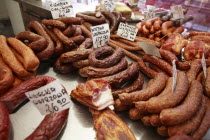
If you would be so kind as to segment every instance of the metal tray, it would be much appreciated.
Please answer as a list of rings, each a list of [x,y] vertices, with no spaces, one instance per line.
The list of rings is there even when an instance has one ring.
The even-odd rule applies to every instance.
[[[93,119],[91,114],[88,110],[88,108],[79,103],[75,101],[71,101],[74,103],[70,109],[68,120],[67,124],[57,139],[62,140],[96,140],[96,134],[93,125]],[[13,129],[11,140],[23,140],[33,132],[42,120],[43,120],[44,116],[40,114],[36,107],[29,101],[13,114],[10,115],[10,118],[12,126],[12,131]],[[124,112],[115,112],[131,129],[134,134],[138,140],[163,140],[166,139],[158,135],[155,128],[144,126],[141,121],[133,121],[129,118],[128,113]],[[71,90],[75,89],[78,83],[85,82],[86,79],[80,77],[78,73],[76,72],[69,74],[62,75],[54,72],[52,67],[49,67],[49,63],[42,63],[40,66],[38,75],[45,75],[53,77],[60,80],[60,82],[64,85],[70,95]],[[204,138],[206,140],[210,140],[210,130]],[[148,79],[145,76],[144,78],[147,84]],[[132,60],[127,60],[130,62]]]

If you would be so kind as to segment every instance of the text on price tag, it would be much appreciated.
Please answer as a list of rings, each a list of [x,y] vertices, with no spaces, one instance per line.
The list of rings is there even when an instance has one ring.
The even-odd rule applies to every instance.
[[[112,12],[113,12],[113,11],[116,6],[115,2],[113,1],[115,0],[102,0],[101,4],[105,7],[107,11]]]
[[[96,48],[106,45],[107,43],[110,39],[110,34],[109,25],[107,24],[104,24],[100,25],[91,27],[91,31],[93,40],[93,44],[94,48]]]
[[[172,79],[173,77],[172,82],[172,91],[174,91],[176,85],[177,77],[177,73],[176,64],[176,60],[174,60],[172,61],[173,71],[173,75]]]
[[[44,115],[61,111],[66,109],[70,107],[72,103],[71,102],[66,90],[65,89],[57,80],[54,81],[40,88],[36,89],[32,91],[26,92],[25,94],[29,99],[32,103],[33,102],[42,115]]]
[[[146,4],[146,0],[139,0],[137,6],[138,8],[143,9],[144,8]]]
[[[144,19],[147,20],[155,17],[155,6],[149,5],[147,5],[147,12],[144,13]]]
[[[205,80],[207,75],[206,72],[206,62],[204,54],[204,52],[202,56],[202,61],[201,61],[204,74]]]
[[[62,17],[70,17],[74,14],[73,11],[73,7],[71,3],[71,1],[65,0],[66,1],[52,2],[50,5],[50,9],[53,19],[56,19]]]
[[[138,29],[133,26],[125,24],[121,22],[119,25],[117,32],[117,35],[125,39],[132,41],[134,41],[135,38],[138,31]]]
[[[171,11],[173,15],[174,18],[177,19],[184,18],[183,9],[182,11],[182,6],[180,5],[173,5],[175,6],[171,6]]]

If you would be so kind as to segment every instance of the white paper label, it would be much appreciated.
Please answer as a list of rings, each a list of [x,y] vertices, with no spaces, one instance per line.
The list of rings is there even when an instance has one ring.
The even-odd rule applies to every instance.
[[[107,24],[104,24],[100,25],[91,27],[91,31],[93,40],[93,44],[94,48],[96,48],[106,45],[107,43],[110,39],[110,34],[109,25]]]
[[[182,6],[180,5],[173,5],[175,6],[171,6],[171,11],[173,15],[173,18],[177,19],[184,18],[183,9],[182,11]]]
[[[155,6],[149,5],[147,5],[147,12],[144,13],[144,19],[147,20],[155,17]]]
[[[113,12],[113,11],[116,6],[115,1],[113,0],[102,0],[101,4],[105,6],[103,7],[105,7],[107,11],[112,12]]]
[[[128,25],[123,23],[120,23],[117,31],[117,35],[125,39],[132,41],[134,41],[135,38],[138,31],[137,27],[136,29],[135,26]]]
[[[33,102],[42,115],[50,114],[64,110],[68,108],[72,105],[70,98],[67,94],[67,92],[64,88],[59,82],[60,81],[56,80],[44,86],[39,88],[32,91],[26,92],[25,94],[29,99],[32,103]]]
[[[141,48],[142,48],[145,53],[151,55],[156,56],[161,58],[159,51],[159,49],[155,46],[149,43],[143,42],[137,42]]]
[[[172,86],[172,91],[174,91],[176,84],[177,79],[177,75],[176,62],[175,64],[176,60],[173,60],[172,63],[173,69],[173,73]]]
[[[201,60],[203,70],[204,72],[204,76],[206,80],[206,62],[205,57],[203,52],[202,58],[202,62]]]
[[[138,8],[143,9],[144,8],[146,4],[146,0],[139,0],[137,6]]]
[[[71,3],[71,1],[65,0],[64,1],[52,2],[50,5],[50,9],[53,19],[56,19],[62,17],[69,17],[73,16],[74,12],[73,11],[73,7]]]

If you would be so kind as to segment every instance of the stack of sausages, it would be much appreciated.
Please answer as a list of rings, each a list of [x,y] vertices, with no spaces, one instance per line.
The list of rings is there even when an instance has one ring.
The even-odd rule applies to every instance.
[[[144,80],[140,74],[139,73],[139,68],[137,63],[133,63],[129,65],[127,61],[124,57],[125,56],[124,51],[120,48],[115,49],[109,46],[103,46],[105,47],[98,48],[93,51],[89,54],[88,60],[89,62],[89,66],[79,69],[79,74],[83,77],[88,77],[88,79],[101,79],[106,81],[111,85],[112,89],[116,89],[112,91],[114,97],[117,98],[119,93],[127,92],[131,92],[136,90],[141,89],[142,86],[144,82]],[[132,85],[126,88],[119,89],[122,87],[122,86],[130,80],[131,80],[134,79],[134,81]]]
[[[138,36],[142,36],[150,39],[153,40],[157,41],[161,43],[165,42],[166,39],[174,33],[180,33],[180,34],[184,31],[184,27],[183,26],[175,27],[174,22],[172,21],[165,21],[165,22],[159,17],[154,17],[156,18],[149,19],[145,21],[140,22],[136,24],[136,28],[138,29]]]
[[[141,119],[143,123],[147,126],[152,126],[157,127],[158,133],[162,136],[170,137],[175,135],[184,134],[192,136],[196,140],[201,139],[205,134],[210,126],[210,121],[206,119],[209,117],[210,112],[209,87],[209,82],[210,76],[208,74],[205,80],[202,77],[203,72],[199,72],[202,68],[201,61],[197,60],[191,63],[191,67],[188,67],[189,70],[186,72],[182,71],[178,71],[177,76],[176,84],[174,90],[172,90],[172,77],[169,77],[168,73],[159,72],[152,76],[146,87],[142,90],[136,91],[129,93],[123,93],[118,95],[119,99],[115,100],[115,110],[121,111],[125,110],[129,110],[130,118],[136,120]],[[166,60],[168,52],[164,51],[160,53]],[[148,58],[144,58],[149,56],[143,56],[143,60],[147,59],[148,60],[152,59],[153,55]],[[164,63],[157,59],[153,59],[157,63]],[[182,65],[181,62],[177,61],[176,65]],[[207,63],[207,73],[209,72],[209,68]],[[160,66],[162,67],[166,66],[166,64]],[[170,61],[172,57],[169,57],[169,61]]]
[[[1,35],[0,36],[0,80],[0,94],[1,94],[5,93],[8,89],[17,85],[23,80],[27,80],[28,79],[36,76],[37,70],[38,67],[40,63],[38,58],[36,56],[33,51],[20,41],[14,38],[6,38],[5,36]]]

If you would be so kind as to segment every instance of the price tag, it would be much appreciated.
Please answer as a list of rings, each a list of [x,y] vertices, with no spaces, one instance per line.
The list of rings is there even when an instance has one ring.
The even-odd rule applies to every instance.
[[[115,0],[102,0],[101,4],[105,7],[107,11],[112,12],[113,12],[113,11],[116,6],[115,2],[113,1]]]
[[[149,5],[147,5],[147,12],[144,13],[144,19],[147,20],[155,17],[155,6]]]
[[[125,39],[132,41],[134,41],[135,38],[138,31],[138,29],[133,26],[128,25],[123,23],[120,23],[117,31],[117,35]]]
[[[144,8],[146,4],[146,0],[139,0],[137,6],[138,8],[143,9]]]
[[[172,91],[174,91],[176,84],[177,78],[177,74],[176,63],[175,62],[177,61],[173,60],[172,63],[173,69],[173,73],[172,86]]]
[[[91,27],[91,31],[93,40],[93,44],[94,48],[96,48],[106,45],[107,43],[110,39],[110,34],[109,25],[107,24],[102,24],[104,25],[100,25]]]
[[[180,5],[173,5],[175,6],[171,6],[171,11],[173,15],[173,18],[177,19],[184,18],[183,9],[182,11],[182,6]]]
[[[203,52],[202,58],[202,62],[201,60],[203,70],[204,72],[204,76],[206,79],[206,62],[205,57]]]
[[[54,2],[50,3],[50,9],[53,19],[56,19],[62,17],[70,17],[74,14],[73,9],[73,5],[72,7],[71,1],[65,0],[63,1]]]
[[[50,114],[64,110],[70,107],[72,103],[71,104],[70,98],[67,94],[67,92],[64,88],[59,82],[60,81],[56,80],[40,88],[36,89],[32,91],[26,92],[25,94],[29,99],[32,103],[33,102],[42,115]]]

